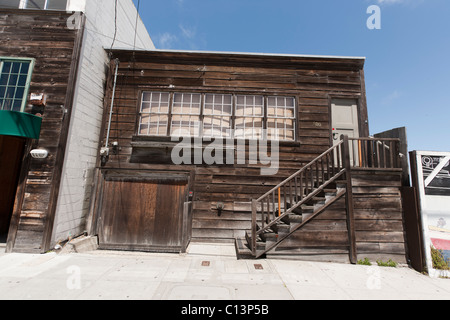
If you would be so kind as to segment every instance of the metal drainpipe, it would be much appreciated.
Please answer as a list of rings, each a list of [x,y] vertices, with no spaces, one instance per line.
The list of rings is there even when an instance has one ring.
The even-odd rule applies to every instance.
[[[120,63],[119,59],[115,59],[115,63],[116,65],[114,82],[112,96],[111,105],[110,110],[108,127],[105,148],[108,148],[109,146],[109,141],[110,133],[112,118],[114,102],[116,87],[118,73],[119,61]]]

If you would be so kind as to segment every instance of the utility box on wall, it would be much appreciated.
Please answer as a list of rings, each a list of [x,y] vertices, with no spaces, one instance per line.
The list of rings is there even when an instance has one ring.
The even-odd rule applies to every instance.
[[[449,271],[438,270],[434,269],[432,261],[431,248],[434,248],[442,252],[444,259],[450,261],[450,152],[414,151],[410,153],[410,157],[412,172],[412,182],[417,191],[423,236],[423,241],[425,256],[425,262],[430,276],[450,276]]]

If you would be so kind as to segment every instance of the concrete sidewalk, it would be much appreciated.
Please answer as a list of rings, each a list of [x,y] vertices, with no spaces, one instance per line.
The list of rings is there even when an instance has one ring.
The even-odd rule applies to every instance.
[[[0,299],[29,300],[29,299],[50,300],[82,299],[87,300],[224,300],[321,300],[325,299],[354,300],[380,299],[385,300],[450,299],[450,279],[433,279],[408,268],[388,268],[294,261],[270,260],[236,260],[234,245],[222,244],[191,244],[187,254],[183,255],[97,251],[80,254],[61,254],[51,253],[44,255],[0,254]]]

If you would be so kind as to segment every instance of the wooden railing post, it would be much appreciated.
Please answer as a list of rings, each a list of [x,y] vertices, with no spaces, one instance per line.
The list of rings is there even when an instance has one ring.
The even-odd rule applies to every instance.
[[[340,137],[343,141],[342,148],[342,157],[343,165],[345,170],[346,186],[346,204],[347,220],[347,224],[349,240],[349,247],[350,261],[353,265],[357,263],[356,235],[355,229],[354,214],[354,205],[352,187],[351,169],[349,140],[347,134]]]
[[[183,229],[182,236],[182,244],[181,253],[186,253],[191,237],[190,230],[192,230],[193,229],[189,226],[189,222],[191,219],[190,215],[192,202],[184,202],[183,210],[183,214],[182,229]]]
[[[251,248],[253,256],[256,256],[257,252],[256,251],[256,240],[257,234],[256,236],[257,230],[257,226],[256,228],[257,222],[257,201],[253,199],[252,202],[252,231]]]

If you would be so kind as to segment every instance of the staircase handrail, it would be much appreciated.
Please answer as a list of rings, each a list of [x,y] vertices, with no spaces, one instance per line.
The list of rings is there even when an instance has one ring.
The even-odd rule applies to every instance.
[[[349,140],[344,139],[314,159],[301,169],[289,177],[259,198],[252,201],[252,252],[256,257],[256,238],[283,219],[297,208],[303,205],[322,191],[330,184],[343,175],[346,171],[343,156],[343,143]],[[272,213],[275,206],[275,199],[269,200],[268,197],[272,195],[273,199],[276,191],[279,195],[281,189],[289,183],[289,187],[292,188],[291,183],[294,179],[295,186],[295,204],[290,203],[290,209],[286,208],[286,192],[284,199],[285,206],[284,213],[281,214],[280,195],[278,199],[278,217],[270,221],[268,220],[265,226],[264,206],[263,201],[267,199],[267,218],[269,219],[270,206],[272,203]],[[310,173],[310,177],[306,178],[306,186],[300,185],[300,202],[296,198],[299,196],[297,192],[298,187],[296,178],[299,177],[301,178],[303,173]],[[257,224],[258,202],[261,204],[261,228]],[[318,168],[318,162],[326,158],[327,164],[325,167],[323,161],[321,163],[321,169]],[[322,183],[314,187],[314,182],[320,182],[319,171],[322,176]],[[311,187],[310,193],[303,195],[303,191],[307,189]],[[314,180],[314,174],[312,170],[316,165],[316,180]],[[292,191],[289,196],[292,201]],[[330,176],[330,168],[332,171],[332,176]],[[302,179],[299,184],[303,184]],[[324,179],[327,174],[327,180]],[[326,168],[327,172],[323,171]]]

